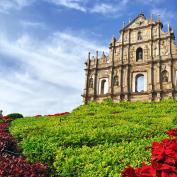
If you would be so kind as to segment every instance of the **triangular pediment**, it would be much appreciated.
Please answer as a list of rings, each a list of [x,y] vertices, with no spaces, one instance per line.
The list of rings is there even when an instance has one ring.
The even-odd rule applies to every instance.
[[[144,14],[140,14],[126,26],[123,28],[124,30],[129,29],[131,29],[139,27],[144,26],[148,24],[148,19],[147,21],[144,15]]]

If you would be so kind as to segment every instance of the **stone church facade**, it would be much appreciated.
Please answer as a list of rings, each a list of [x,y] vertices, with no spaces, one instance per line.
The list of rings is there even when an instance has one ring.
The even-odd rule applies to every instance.
[[[159,17],[155,21],[153,18],[147,19],[142,12],[126,26],[123,27],[120,31],[120,38],[116,39],[114,36],[109,46],[109,54],[107,57],[104,53],[99,59],[97,51],[95,57],[90,57],[90,53],[89,53],[85,71],[86,71],[86,81],[83,97],[85,103],[94,100],[99,102],[106,98],[111,98],[115,101],[119,101],[123,100],[134,101],[140,100],[147,101],[159,101],[163,99],[170,98],[177,99],[177,47],[175,43],[175,36],[172,28],[168,25],[168,32],[163,32],[163,25]]]

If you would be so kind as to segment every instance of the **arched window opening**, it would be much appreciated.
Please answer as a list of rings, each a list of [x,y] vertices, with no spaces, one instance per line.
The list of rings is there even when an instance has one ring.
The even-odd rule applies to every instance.
[[[142,40],[142,34],[139,30],[137,37],[138,40]]]
[[[93,78],[90,78],[89,81],[89,88],[93,88]]]
[[[136,81],[135,86],[135,92],[144,92],[144,83],[145,85],[144,80],[144,75],[142,74],[138,74],[136,77],[135,83]]]
[[[101,94],[105,94],[105,88],[106,80],[104,78],[101,82]]]
[[[162,76],[161,74],[162,78],[162,82],[168,82],[168,71],[164,70],[163,72],[162,70]]]
[[[119,86],[118,76],[114,76],[113,81],[113,86]]]
[[[139,61],[143,59],[143,49],[142,48],[138,48],[136,52],[136,61]]]

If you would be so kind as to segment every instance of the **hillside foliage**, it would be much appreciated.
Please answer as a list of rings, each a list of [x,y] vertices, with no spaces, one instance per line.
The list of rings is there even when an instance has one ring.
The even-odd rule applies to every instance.
[[[9,124],[10,120],[8,119],[6,119],[6,122],[0,122],[0,176],[3,177],[27,177],[27,176],[32,177],[45,177],[49,175],[49,170],[48,166],[40,163],[36,163],[32,164],[28,163],[24,157],[20,155],[20,152],[17,146],[16,147],[17,143],[16,140],[13,136],[9,134],[8,127],[9,129]],[[4,121],[5,119],[5,118],[3,119]]]
[[[151,146],[152,141],[160,141],[167,137],[166,131],[177,126],[177,102],[172,100],[166,100],[159,103],[136,102],[134,103],[128,102],[114,103],[110,100],[107,100],[100,104],[92,102],[88,105],[81,106],[76,109],[69,115],[62,117],[32,117],[21,119],[17,119],[12,122],[10,130],[13,135],[18,139],[20,147],[23,149],[23,153],[31,162],[40,161],[48,164],[53,170],[53,176],[55,172],[58,176],[67,177],[71,176],[90,177],[94,176],[105,177],[117,177],[121,176],[122,170],[130,164],[134,167],[140,167],[142,163],[150,164],[150,150],[145,150],[145,146]]]

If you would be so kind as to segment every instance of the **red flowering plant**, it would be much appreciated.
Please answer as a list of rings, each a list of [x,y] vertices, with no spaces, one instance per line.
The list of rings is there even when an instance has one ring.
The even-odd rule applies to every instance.
[[[49,176],[48,171],[48,166],[40,163],[30,164],[22,157],[17,157],[13,155],[3,154],[0,157],[0,176],[9,176],[18,177],[22,176],[27,177],[27,176],[32,177],[44,177]]]
[[[173,128],[175,129],[172,129],[168,131],[167,130],[167,134],[171,137],[177,138],[177,128]]]
[[[19,150],[17,146],[17,142],[15,138],[10,134],[8,129],[9,127],[9,123],[10,119],[6,117],[7,118],[2,117],[7,121],[3,123],[0,123],[0,177],[4,177],[6,176],[11,177],[9,176],[18,177],[22,176],[39,177],[44,177],[49,176],[49,169],[47,165],[40,163],[31,164],[26,161],[24,157],[20,156],[20,154]]]
[[[4,116],[0,119],[4,121],[2,122],[9,122],[13,120],[14,119],[12,119],[7,116]]]
[[[151,157],[151,165],[149,166],[143,164],[141,168],[135,168],[135,169],[129,166],[130,167],[125,168],[121,175],[124,177],[177,177],[177,129],[171,129],[173,130],[169,130],[167,133],[170,137],[170,139],[165,139],[160,142],[153,142],[151,149],[152,156]]]
[[[44,116],[51,117],[55,117],[53,116],[57,117],[64,116],[71,114],[68,112],[65,112],[63,113],[50,114]]]
[[[42,115],[36,115],[33,117],[42,117]]]

